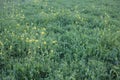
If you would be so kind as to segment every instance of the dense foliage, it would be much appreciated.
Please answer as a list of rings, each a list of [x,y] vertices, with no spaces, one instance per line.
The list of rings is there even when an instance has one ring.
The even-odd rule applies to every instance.
[[[120,0],[1,0],[0,23],[0,80],[120,80],[120,4]]]

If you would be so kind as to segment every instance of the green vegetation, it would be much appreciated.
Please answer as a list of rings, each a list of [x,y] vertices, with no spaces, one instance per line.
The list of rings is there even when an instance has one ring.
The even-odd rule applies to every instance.
[[[0,80],[120,80],[120,4],[120,0],[3,0],[4,2],[0,1],[1,5],[0,16]]]

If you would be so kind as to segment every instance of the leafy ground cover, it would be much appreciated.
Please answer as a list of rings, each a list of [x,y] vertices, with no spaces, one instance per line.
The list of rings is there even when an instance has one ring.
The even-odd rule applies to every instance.
[[[68,0],[70,1],[64,0],[10,0],[0,1],[1,6],[0,17],[0,80],[120,80],[120,7],[120,0]]]

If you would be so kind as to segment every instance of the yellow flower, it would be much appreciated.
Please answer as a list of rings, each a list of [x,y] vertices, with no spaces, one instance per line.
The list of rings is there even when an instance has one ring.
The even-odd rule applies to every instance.
[[[51,42],[54,44],[58,42],[55,40]]]
[[[34,42],[38,42],[38,40],[34,40]]]
[[[30,42],[30,43],[34,41],[32,39],[27,41]]]
[[[46,32],[41,32],[41,35],[44,35],[45,33]]]
[[[46,28],[43,28],[44,31],[46,31]]]
[[[34,42],[36,43],[40,40],[34,39],[32,39],[26,38],[26,42],[30,43]]]
[[[26,38],[26,42],[32,42],[32,40],[28,38]]]
[[[38,40],[32,39],[28,40],[27,38],[26,42],[32,43],[33,42],[38,42]]]
[[[43,44],[46,45],[46,41],[44,41]]]

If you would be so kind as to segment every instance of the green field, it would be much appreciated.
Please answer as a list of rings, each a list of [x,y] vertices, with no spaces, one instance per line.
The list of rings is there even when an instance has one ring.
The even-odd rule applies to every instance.
[[[120,80],[120,0],[0,0],[0,80]]]

